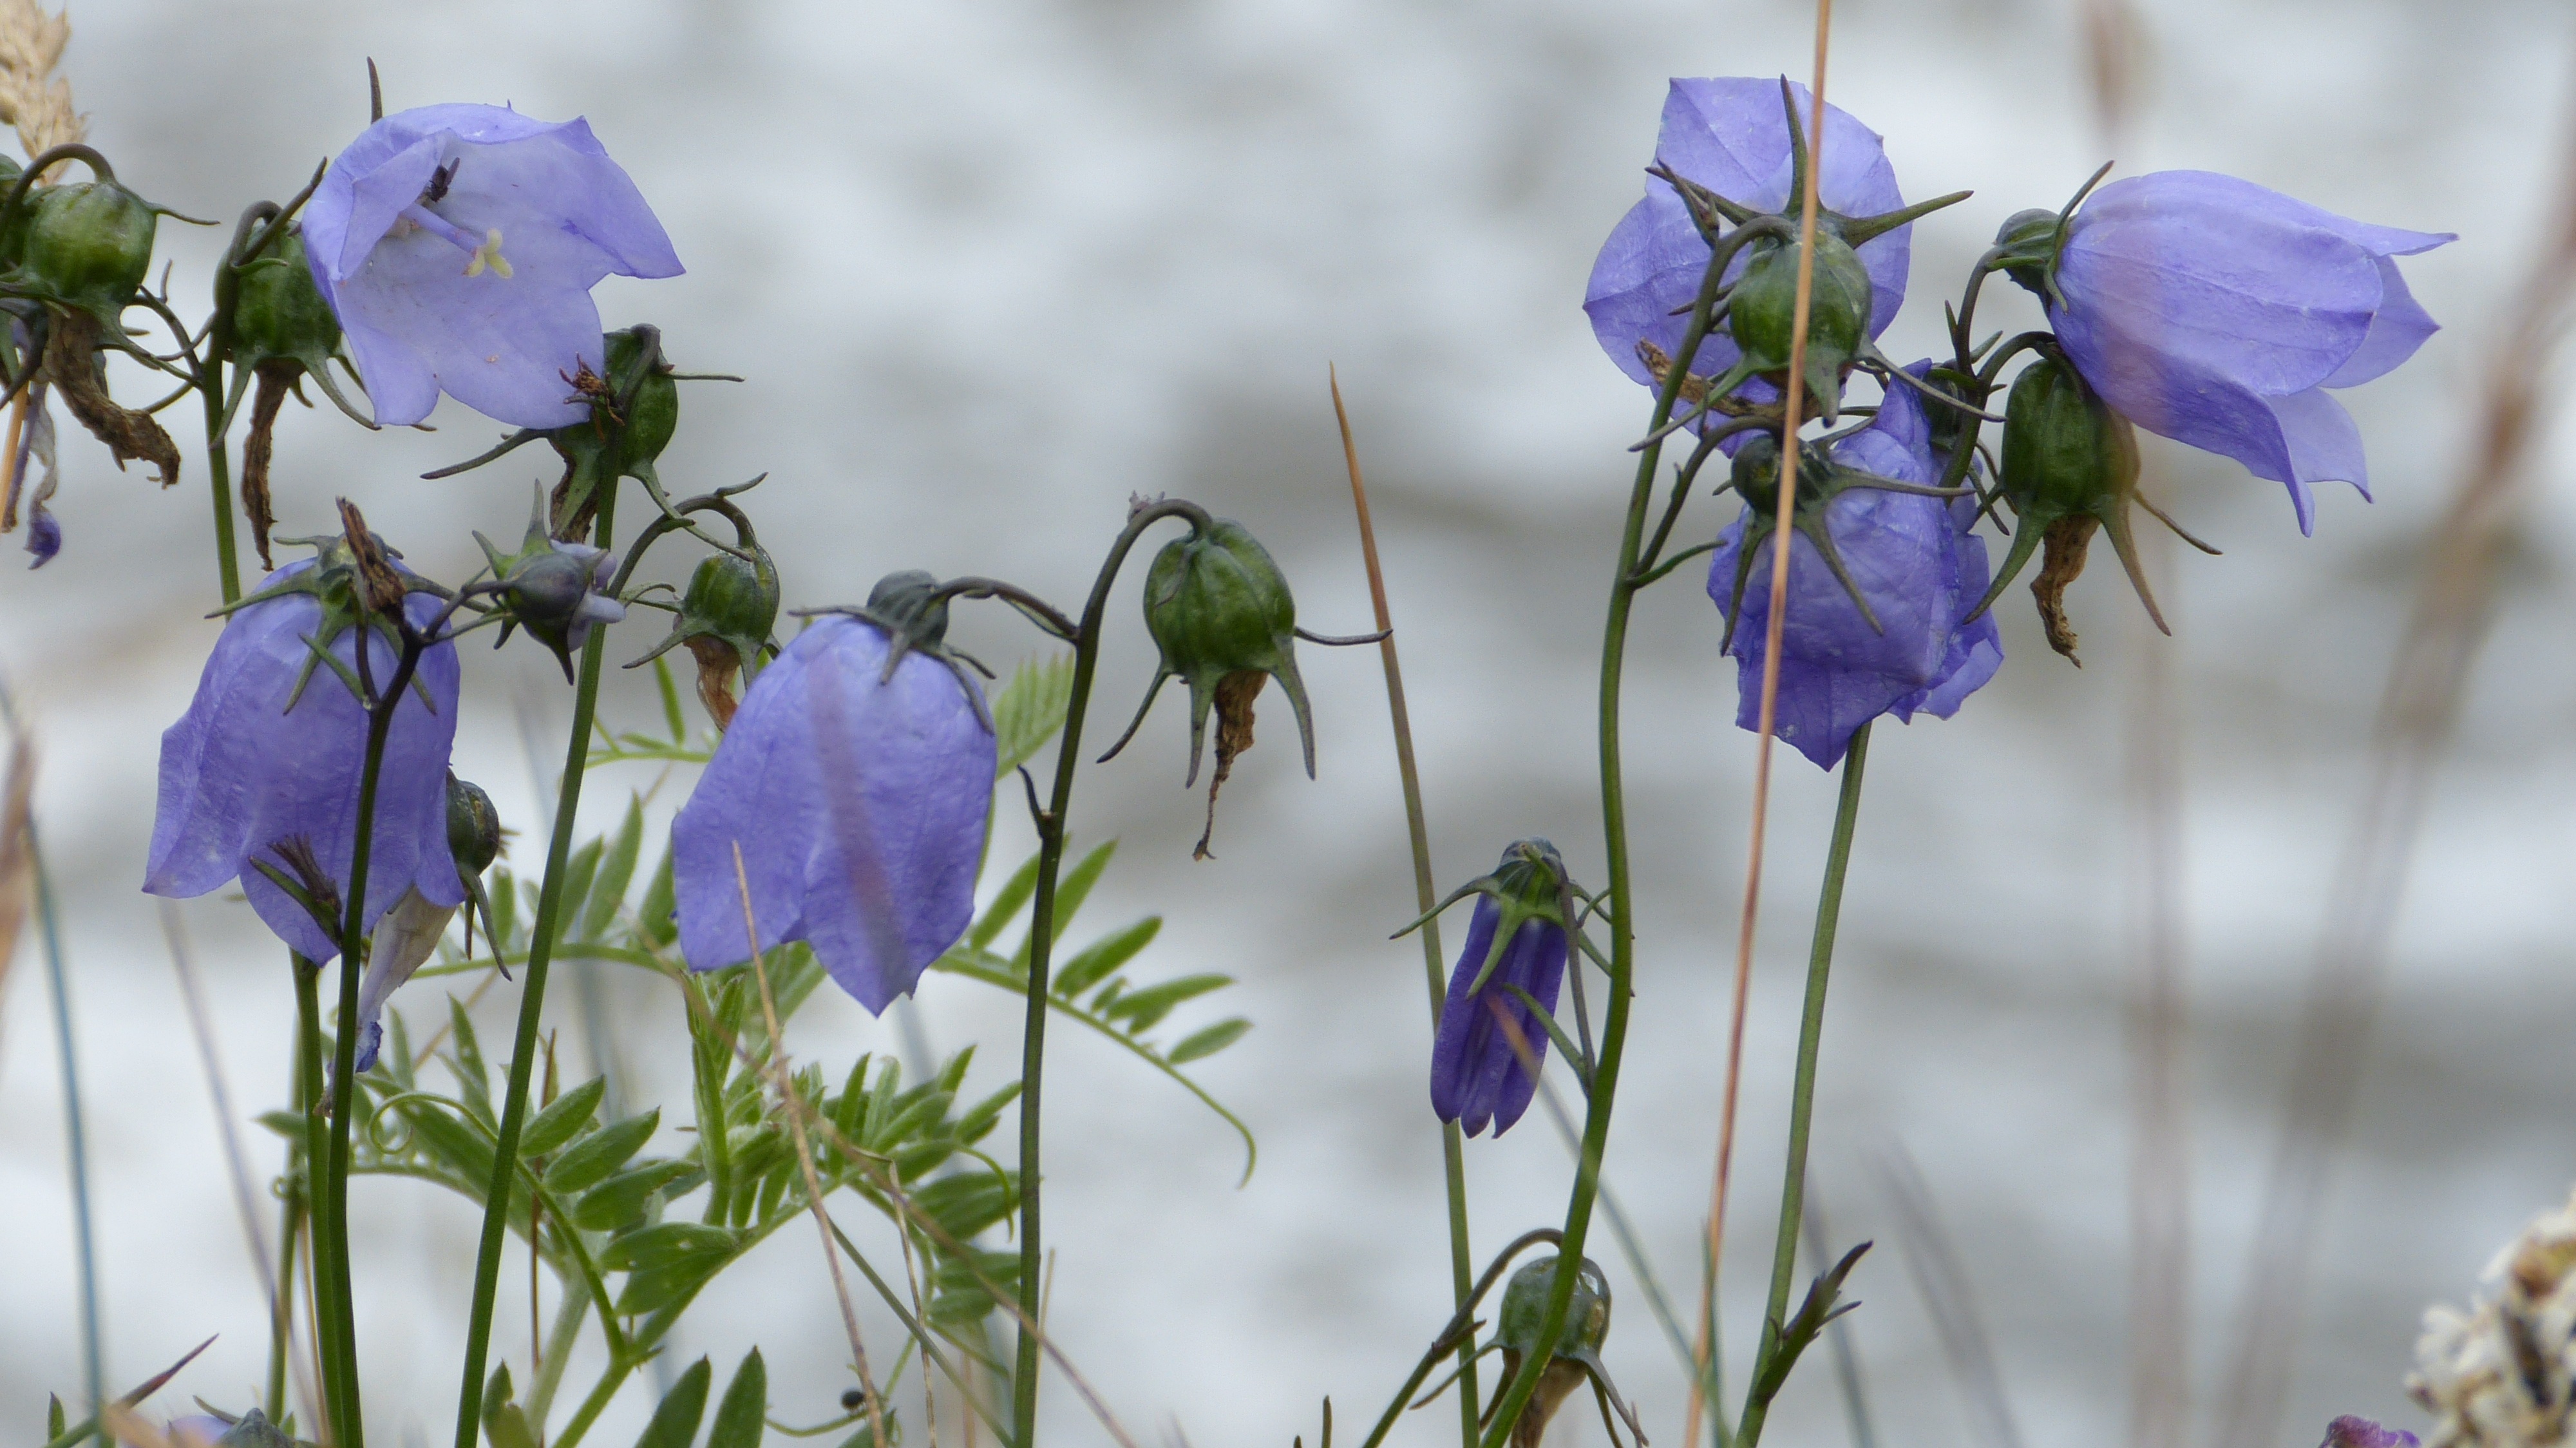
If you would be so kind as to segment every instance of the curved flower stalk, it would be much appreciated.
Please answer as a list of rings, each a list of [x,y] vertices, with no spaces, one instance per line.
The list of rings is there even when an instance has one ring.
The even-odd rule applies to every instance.
[[[692,970],[710,970],[749,959],[743,881],[764,950],[787,941],[807,940],[832,978],[873,1013],[912,990],[921,972],[963,934],[970,921],[997,757],[997,741],[977,692],[937,650],[945,603],[928,626],[866,615],[818,618],[753,683],[693,795],[673,824],[674,884],[681,947]],[[890,581],[880,584],[871,605],[886,597]]]
[[[2003,661],[1998,630],[1990,614],[1967,617],[1987,591],[1987,545],[1969,530],[1978,510],[1975,498],[1889,488],[1886,482],[1927,490],[1943,475],[1924,409],[1912,391],[1890,390],[1871,424],[1839,442],[1821,460],[1811,445],[1801,475],[1777,700],[1776,734],[1823,769],[1836,766],[1858,727],[1888,712],[1908,723],[1917,711],[1948,719]],[[1773,551],[1767,544],[1773,508],[1755,478],[1747,508],[1719,539],[1707,589],[1729,620],[1728,651],[1739,665],[1739,727],[1758,730]],[[1756,449],[1738,456],[1738,479],[1764,464]]]
[[[277,868],[317,898],[345,890],[355,832],[369,721],[354,685],[359,639],[366,639],[368,671],[380,683],[394,676],[400,650],[380,630],[357,623],[328,550],[325,557],[280,568],[228,617],[187,712],[163,734],[155,823],[144,890],[174,899],[200,896],[238,879],[256,914],[294,951],[318,964],[339,954],[339,938],[258,866]],[[439,641],[421,655],[413,687],[396,707],[385,747],[361,925],[369,929],[409,891],[450,909],[465,897],[447,838],[447,779],[461,677],[454,645]],[[429,628],[440,609],[439,599],[415,591],[403,605],[416,628]]]
[[[583,120],[548,124],[493,105],[447,104],[404,111],[376,122],[337,157],[305,211],[304,235],[314,281],[332,304],[382,425],[409,425],[429,415],[441,391],[494,419],[526,428],[557,428],[583,421],[591,412],[572,379],[608,372],[592,287],[609,273],[648,278],[676,276],[683,270],[661,225],[625,172],[606,154]]]
[[[2438,327],[2409,293],[2393,258],[2428,251],[2456,239],[2454,234],[2410,231],[2355,222],[2240,178],[2202,171],[2169,171],[2118,180],[2092,193],[2069,218],[2029,211],[2008,220],[2000,241],[2009,274],[2040,296],[2066,354],[2091,386],[2138,427],[2239,461],[2256,475],[2288,486],[2303,534],[2314,528],[2312,483],[2341,479],[2369,497],[2366,461],[2356,424],[2327,390],[2361,385],[2403,364]]]

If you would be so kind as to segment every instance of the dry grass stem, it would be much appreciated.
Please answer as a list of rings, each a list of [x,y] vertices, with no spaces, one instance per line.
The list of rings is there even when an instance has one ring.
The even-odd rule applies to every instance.
[[[31,802],[35,765],[32,746],[23,732],[13,742],[5,785],[0,785],[0,987],[5,987],[11,963],[36,901],[36,857]]]
[[[1718,1145],[1706,1231],[1706,1263],[1694,1354],[1698,1369],[1692,1377],[1684,1443],[1697,1444],[1715,1347],[1709,1329],[1716,1303],[1736,1130],[1745,1027],[1762,876],[1792,540],[1806,356],[1813,285],[1813,245],[1817,228],[1832,0],[1817,0],[1809,133],[1800,206],[1799,251],[1784,409],[1780,470],[1757,737],[1757,760],[1745,881],[1738,936]]]

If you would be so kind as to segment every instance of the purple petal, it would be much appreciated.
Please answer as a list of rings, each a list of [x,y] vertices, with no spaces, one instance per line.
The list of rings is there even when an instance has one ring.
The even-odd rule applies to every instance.
[[[2374,1421],[2352,1415],[2337,1417],[2329,1424],[2321,1448],[2419,1448],[2419,1441],[2416,1435],[2410,1432],[2385,1428]]]
[[[605,370],[601,325],[586,282],[564,285],[531,266],[506,279],[489,270],[478,276],[464,276],[465,255],[444,240],[423,230],[389,237],[376,247],[366,273],[342,286],[338,299],[341,318],[372,394],[378,367],[426,370],[438,387],[476,410],[514,427],[551,428],[569,425],[587,415],[566,379],[584,366]],[[398,411],[388,401],[378,401],[379,422],[404,426],[427,414]],[[389,347],[414,360],[384,356]]]
[[[2098,348],[2116,360],[2123,351],[2172,360],[2260,395],[2277,396],[2319,385],[2360,349],[2383,297],[2379,266],[2368,252],[2336,233],[2307,223],[2287,197],[2210,173],[2175,172],[2132,178],[2105,186],[2086,203],[2071,225],[2057,278],[2069,311],[2082,318]],[[2251,198],[2269,198],[2287,206],[2264,206]]]
[[[2413,298],[2394,262],[2382,257],[2375,261],[2382,281],[2382,300],[2361,346],[2321,385],[2338,388],[2355,386],[2378,378],[2410,358],[2439,327]]]
[[[697,789],[674,823],[675,891],[683,950],[693,969],[713,969],[749,958],[742,886],[732,852],[738,843],[763,946],[808,939],[832,977],[873,1012],[910,990],[924,967],[961,936],[970,919],[998,746],[952,672],[929,656],[910,654],[884,682],[885,638],[872,624],[833,617],[808,628],[754,684]]]
[[[1569,943],[1564,929],[1540,920],[1524,920],[1516,930],[1482,989],[1469,993],[1490,952],[1502,911],[1494,897],[1480,894],[1465,942],[1452,976],[1435,1039],[1431,1079],[1431,1100],[1440,1119],[1457,1122],[1466,1136],[1480,1135],[1490,1123],[1497,1136],[1517,1122],[1536,1094],[1534,1066],[1543,1067],[1550,1039],[1538,1016],[1506,986],[1517,986],[1552,1012],[1559,994]],[[1508,1016],[1530,1054],[1526,1063],[1496,1016]]]
[[[323,869],[345,889],[356,835],[356,807],[365,753],[366,714],[336,674],[320,665],[291,711],[284,706],[310,653],[303,639],[320,625],[321,607],[309,595],[291,594],[240,610],[231,617],[210,656],[190,708],[162,737],[158,806],[144,889],[174,899],[201,895],[238,879],[256,914],[292,948],[318,962],[338,954],[337,940],[248,862],[255,857],[277,865],[276,847],[294,837],[307,839]],[[418,683],[396,708],[381,770],[362,929],[368,928],[410,888],[439,905],[455,905],[464,894],[445,835],[445,780],[457,713],[459,670],[452,643],[428,649],[417,670]],[[376,679],[389,680],[397,660],[385,640],[370,637],[370,663]],[[332,655],[354,666],[358,628],[333,641]],[[408,604],[416,623],[426,625],[438,604],[416,595]],[[437,712],[422,707],[424,690]]]

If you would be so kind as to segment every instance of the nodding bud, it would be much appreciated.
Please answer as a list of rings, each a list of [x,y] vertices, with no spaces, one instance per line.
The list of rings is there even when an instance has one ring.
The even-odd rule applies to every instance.
[[[780,585],[775,567],[767,552],[746,539],[742,545],[751,559],[728,553],[711,554],[695,567],[671,631],[647,653],[627,666],[638,667],[677,645],[686,644],[698,664],[698,695],[720,729],[728,728],[737,705],[731,686],[734,675],[746,665],[756,668],[770,638],[781,603]]]
[[[112,179],[103,179],[30,190],[20,202],[24,228],[13,281],[20,294],[88,313],[110,329],[119,328],[118,318],[147,277],[156,235],[156,208]]]
[[[1602,1270],[1588,1258],[1582,1261],[1564,1320],[1553,1346],[1547,1346],[1548,1364],[1512,1432],[1514,1448],[1536,1448],[1551,1417],[1565,1398],[1588,1380],[1601,1384],[1606,1395],[1607,1377],[1598,1357],[1609,1327],[1610,1295]],[[1530,1354],[1541,1351],[1546,1304],[1559,1258],[1551,1255],[1519,1267],[1506,1287],[1494,1339],[1504,1350],[1506,1380]]]
[[[1818,228],[1815,238],[1804,367],[1807,389],[1814,399],[1814,416],[1831,424],[1839,415],[1842,380],[1858,359],[1869,353],[1873,295],[1869,273],[1851,245],[1829,228]],[[1727,326],[1743,355],[1733,372],[1766,378],[1785,389],[1794,341],[1800,247],[1793,241],[1773,244],[1756,243],[1756,253],[1732,287]]]
[[[1315,763],[1309,704],[1295,660],[1295,607],[1287,582],[1266,550],[1238,523],[1217,518],[1163,547],[1149,569],[1143,595],[1145,622],[1160,651],[1160,666],[1133,723],[1103,758],[1115,755],[1135,733],[1166,680],[1179,676],[1191,692],[1191,750],[1186,784],[1195,784],[1203,754],[1207,719],[1213,709],[1219,716],[1217,765],[1209,793],[1211,833],[1215,801],[1235,757],[1253,744],[1253,701],[1269,678],[1278,680],[1296,716],[1307,773],[1313,778]],[[1209,836],[1203,834],[1194,855],[1207,859]]]
[[[548,533],[548,500],[539,486],[529,527],[518,551],[504,556],[480,532],[474,535],[499,583],[495,590],[506,614],[502,639],[512,625],[523,628],[558,657],[568,683],[574,678],[569,652],[585,645],[594,626],[624,619],[624,607],[604,592],[616,575],[616,556],[587,544],[556,542]]]
[[[487,869],[500,852],[502,829],[496,810],[488,794],[476,784],[460,779],[450,770],[447,787],[447,832],[451,852],[461,874],[470,878]]]

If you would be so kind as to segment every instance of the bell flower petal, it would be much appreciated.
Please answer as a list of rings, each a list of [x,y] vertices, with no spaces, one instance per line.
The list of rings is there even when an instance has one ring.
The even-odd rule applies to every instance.
[[[1523,920],[1503,947],[1500,958],[1480,989],[1472,990],[1490,955],[1503,907],[1491,895],[1480,895],[1444,1001],[1435,1039],[1431,1077],[1431,1100],[1441,1120],[1456,1122],[1467,1136],[1479,1135],[1490,1123],[1497,1137],[1517,1122],[1531,1103],[1550,1039],[1536,1012],[1508,987],[1518,987],[1551,1013],[1557,1000],[1570,946],[1564,927],[1542,919]]]

